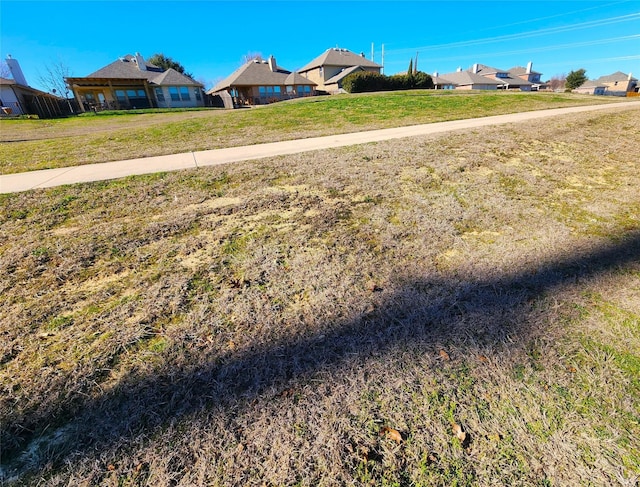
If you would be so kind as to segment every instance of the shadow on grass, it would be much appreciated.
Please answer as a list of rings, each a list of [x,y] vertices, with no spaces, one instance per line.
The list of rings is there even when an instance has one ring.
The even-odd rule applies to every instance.
[[[291,381],[302,380],[320,370],[331,370],[356,357],[364,362],[372,354],[381,356],[409,343],[413,346],[445,344],[470,352],[472,347],[503,343],[506,338],[522,344],[534,331],[525,319],[534,302],[560,289],[578,285],[605,272],[628,268],[640,269],[640,235],[637,231],[610,245],[590,252],[548,262],[532,272],[506,274],[484,280],[470,281],[455,277],[421,281],[413,279],[392,293],[385,306],[350,322],[330,324],[320,335],[293,338],[243,351],[220,356],[213,362],[185,370],[168,365],[154,376],[128,378],[115,391],[107,393],[98,399],[80,404],[73,419],[64,426],[66,440],[59,445],[52,437],[37,455],[26,454],[26,449],[10,451],[13,461],[4,468],[43,473],[46,465],[60,465],[82,459],[80,452],[104,448],[165,426],[178,419],[212,406],[237,408],[257,397],[268,388],[286,388]],[[40,435],[49,421],[44,421],[37,425]],[[25,442],[37,439],[34,435],[22,435]]]

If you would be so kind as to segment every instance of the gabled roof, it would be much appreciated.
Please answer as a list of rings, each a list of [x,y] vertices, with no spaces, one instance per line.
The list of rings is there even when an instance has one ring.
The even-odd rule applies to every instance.
[[[503,83],[494,79],[467,71],[455,71],[457,72],[447,73],[437,77],[441,85],[443,81],[459,86],[472,85],[503,85]]]
[[[277,67],[276,71],[272,71],[269,66],[268,62],[260,59],[255,59],[246,63],[235,71],[229,76],[215,85],[208,93],[212,93],[234,86],[255,86],[260,85],[271,86],[284,85],[290,71],[285,70]]]
[[[362,55],[358,55],[346,49],[334,48],[333,48],[327,50],[298,71],[302,72],[308,71],[323,66],[332,66],[347,67],[356,66],[376,68],[382,68],[382,66],[377,64],[374,62],[367,59]]]
[[[623,81],[628,81],[630,74],[626,74],[620,71],[613,73],[613,74],[602,76],[596,80],[599,83],[607,83]],[[631,81],[639,81],[635,78],[631,77]]]
[[[163,72],[163,69],[159,67],[146,62],[145,63],[146,70],[140,70],[133,55],[127,55],[123,57],[85,77],[92,78],[129,78],[150,79]]]
[[[160,74],[156,74],[156,76],[149,80],[151,83],[161,85],[187,85],[202,86],[200,83],[196,82],[187,76],[179,72],[172,68],[169,69]]]
[[[507,71],[503,70],[493,67],[482,64],[477,64],[477,69],[476,73],[481,75],[484,76],[490,75],[498,73],[507,73]],[[470,71],[474,68],[470,68],[469,71]]]
[[[139,69],[136,57],[129,54],[123,57],[85,77],[86,78],[119,79],[138,79],[142,80],[146,79],[150,83],[160,85],[181,85],[202,86],[202,84],[197,82],[172,68],[165,70],[162,68],[144,61],[145,70]]]
[[[363,70],[362,66],[352,66],[342,70],[342,71],[331,78],[325,82],[325,85],[333,84],[334,83],[339,83],[343,79],[350,74],[354,72]]]
[[[597,80],[587,80],[587,81],[578,87],[581,89],[600,88],[604,88],[606,87],[604,83],[602,83]]]
[[[289,74],[285,80],[285,86],[307,85],[312,86],[316,86],[318,85],[314,82],[301,75],[297,72],[293,72]]]
[[[486,79],[490,76],[496,75],[498,73],[505,73],[506,76],[499,77],[499,84],[514,86],[530,86],[534,84],[523,79],[510,72],[485,65],[481,64],[475,65],[476,73]],[[467,71],[473,73],[474,66]]]
[[[540,74],[541,75],[542,73],[532,70],[528,73],[527,73],[527,69],[525,67],[517,66],[509,69],[507,73],[518,76],[525,74]]]

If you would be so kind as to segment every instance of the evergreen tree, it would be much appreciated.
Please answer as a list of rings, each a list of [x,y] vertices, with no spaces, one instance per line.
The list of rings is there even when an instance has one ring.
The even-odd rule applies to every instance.
[[[579,87],[587,80],[586,74],[586,69],[580,69],[576,71],[571,71],[567,76],[565,85],[568,90],[572,90]]]
[[[193,79],[193,75],[185,71],[185,69],[179,62],[175,61],[170,57],[166,56],[162,53],[158,53],[151,56],[147,61],[152,64],[166,70],[171,68],[188,77]]]

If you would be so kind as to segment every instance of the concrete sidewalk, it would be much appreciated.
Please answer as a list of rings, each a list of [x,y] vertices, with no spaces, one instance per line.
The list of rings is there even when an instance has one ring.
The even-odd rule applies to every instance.
[[[461,130],[465,130],[492,125],[516,123],[567,114],[603,110],[640,109],[640,102],[632,101],[600,105],[553,109],[419,125],[303,139],[170,155],[44,170],[0,176],[0,193],[10,193],[69,184],[114,179],[128,176],[218,165],[277,156],[381,141]]]

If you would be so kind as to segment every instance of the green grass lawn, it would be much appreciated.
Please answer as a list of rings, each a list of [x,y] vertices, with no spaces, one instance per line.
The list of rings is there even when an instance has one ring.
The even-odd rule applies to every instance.
[[[2,174],[178,153],[359,131],[559,107],[620,101],[625,99],[549,93],[472,93],[422,91],[318,97],[279,103],[258,108],[230,111],[220,110],[135,113],[97,115],[54,120],[0,120],[0,170]]]

